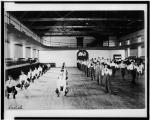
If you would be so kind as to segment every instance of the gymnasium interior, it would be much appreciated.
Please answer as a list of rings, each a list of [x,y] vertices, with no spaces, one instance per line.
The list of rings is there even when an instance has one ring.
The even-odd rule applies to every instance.
[[[144,10],[77,10],[42,10],[11,10],[4,11],[4,42],[5,46],[4,48],[5,56],[4,54],[5,62],[4,64],[5,68],[5,81],[8,80],[8,75],[12,75],[13,79],[18,80],[18,77],[23,70],[26,75],[29,69],[41,65],[49,64],[50,68],[41,77],[28,87],[27,91],[18,91],[15,101],[11,96],[9,100],[5,95],[5,109],[11,109],[10,106],[18,106],[22,109],[27,110],[82,110],[115,109],[145,109],[145,97],[146,80],[145,76],[146,62],[146,39],[145,14]],[[136,83],[135,85],[131,85],[132,76],[126,70],[125,79],[123,81],[119,70],[116,71],[115,76],[110,78],[111,84],[112,94],[106,93],[104,87],[105,86],[98,85],[96,81],[85,75],[84,71],[77,68],[78,52],[83,51],[84,50],[88,53],[88,59],[102,57],[111,59],[134,60],[137,62],[141,61],[144,65],[144,72],[142,76],[137,75],[135,79]],[[55,92],[57,79],[63,63],[64,61],[68,74],[68,81],[69,91],[67,95],[58,97]]]

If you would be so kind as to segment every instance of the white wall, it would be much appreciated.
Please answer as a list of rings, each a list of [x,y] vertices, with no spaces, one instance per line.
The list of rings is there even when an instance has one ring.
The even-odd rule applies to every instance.
[[[43,44],[47,46],[66,46],[73,47],[77,47],[77,41],[76,37],[70,36],[57,36],[53,37],[43,37]],[[96,39],[93,37],[88,36],[84,36],[83,43],[83,47],[86,47],[88,43],[90,43]]]
[[[52,63],[56,63],[56,67],[61,67],[63,62],[65,62],[67,67],[76,67],[77,55],[78,50],[56,50],[54,51],[40,51],[39,54],[39,61],[42,63],[47,63],[51,62]],[[87,51],[89,54],[89,58],[90,58],[94,57],[92,58],[102,57],[106,58],[107,57],[113,58],[113,54],[121,54],[124,59],[125,55],[125,50],[87,50]]]
[[[39,61],[43,63],[49,63],[47,62],[56,63],[56,67],[61,67],[63,62],[67,63],[66,64],[66,66],[70,67],[71,65],[71,67],[76,66],[77,55],[76,55],[78,50],[61,50],[56,51],[40,51],[39,54]]]
[[[69,36],[71,37],[67,36],[63,37],[64,36],[56,36],[54,37],[43,37],[44,42],[43,40],[44,45],[49,46],[68,46],[73,47],[71,46],[75,47],[77,43],[76,37]]]
[[[5,42],[5,56],[6,58],[10,58],[11,57],[10,54],[10,43]]]
[[[141,56],[145,56],[145,48],[143,48],[145,47],[141,48],[142,53],[141,51]]]
[[[125,58],[125,50],[87,50],[87,51],[89,54],[89,58],[95,58],[100,57],[109,58],[107,57],[112,58],[113,58],[113,55],[116,54],[121,54],[123,59]]]

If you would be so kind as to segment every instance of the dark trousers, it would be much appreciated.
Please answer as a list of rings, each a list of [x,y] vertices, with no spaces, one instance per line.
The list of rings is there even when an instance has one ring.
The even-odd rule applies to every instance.
[[[132,83],[135,84],[136,72],[136,70],[131,70],[132,79]]]
[[[125,68],[121,68],[121,73],[123,81],[124,80],[125,72]]]
[[[91,66],[88,71],[88,76],[91,77]]]
[[[91,80],[94,80],[95,78],[95,72],[93,67],[91,67]]]
[[[32,83],[34,83],[34,80],[37,78],[35,77],[36,76],[32,77],[31,81],[32,79]]]
[[[15,86],[11,87],[7,87],[7,93],[13,93],[13,97],[15,100],[15,96],[17,93],[17,89],[16,91]],[[7,98],[9,99],[9,94],[7,94]]]
[[[114,78],[116,72],[116,68],[114,67],[112,67],[112,74]]]
[[[109,75],[104,75],[103,78],[105,86],[105,90],[107,93],[111,93],[112,92],[111,88],[110,77]]]
[[[32,79],[32,78],[31,77],[27,79],[30,83]]]
[[[96,79],[98,86],[100,83],[100,72],[98,71],[96,71],[95,76],[95,81]]]
[[[89,68],[87,66],[87,73],[86,74],[88,78],[89,76]]]
[[[77,67],[79,70],[79,63],[77,63]]]

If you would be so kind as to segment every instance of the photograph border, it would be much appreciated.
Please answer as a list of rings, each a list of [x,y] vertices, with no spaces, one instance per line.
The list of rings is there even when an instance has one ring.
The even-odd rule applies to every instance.
[[[147,117],[143,118],[139,118],[141,119],[145,119],[149,118],[149,38],[150,40],[149,35],[149,13],[150,15],[149,1],[2,1],[1,4],[1,119],[5,119],[4,116],[4,82],[3,84],[5,76],[4,74],[5,72],[4,66],[5,68],[4,59],[4,27],[4,3],[7,2],[13,2],[27,4],[33,3],[36,4],[46,3],[55,4],[73,4],[77,3],[82,4],[114,4],[146,4],[147,6],[147,59],[147,78]],[[66,117],[34,117],[16,117],[14,118],[19,120],[22,119],[92,119],[92,116],[91,118],[87,117],[79,118],[81,117],[70,117],[72,118]],[[130,118],[130,117],[98,117],[99,120],[99,118],[104,119],[110,119]],[[133,117],[131,118],[135,118],[137,117]]]

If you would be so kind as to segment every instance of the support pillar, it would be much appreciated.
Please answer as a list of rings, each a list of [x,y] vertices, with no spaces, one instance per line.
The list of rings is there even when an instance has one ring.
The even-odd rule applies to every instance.
[[[127,48],[127,54],[129,58],[130,55],[130,48]]]
[[[26,47],[24,43],[22,46],[22,48],[23,54],[22,52],[23,58],[26,58]]]
[[[138,57],[141,57],[142,53],[141,45],[139,46],[138,47]]]
[[[30,58],[33,58],[33,48],[31,46],[30,51]]]
[[[9,48],[10,52],[10,58],[13,58],[14,60],[14,55],[15,47],[15,43],[12,41],[10,41],[10,50]]]

